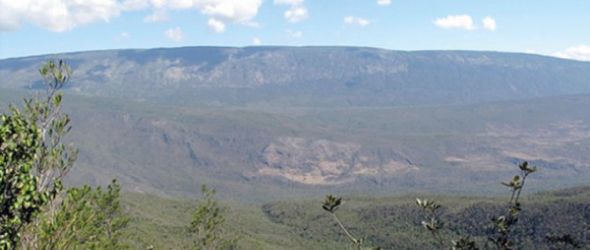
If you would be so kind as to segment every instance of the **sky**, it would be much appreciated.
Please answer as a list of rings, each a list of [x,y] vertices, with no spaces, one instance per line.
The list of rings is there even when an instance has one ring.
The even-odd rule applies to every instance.
[[[326,46],[330,45],[375,47],[396,50],[480,50],[533,53],[580,60],[590,60],[590,1],[586,0],[0,0],[0,58],[6,58],[79,51],[113,49],[194,46]]]

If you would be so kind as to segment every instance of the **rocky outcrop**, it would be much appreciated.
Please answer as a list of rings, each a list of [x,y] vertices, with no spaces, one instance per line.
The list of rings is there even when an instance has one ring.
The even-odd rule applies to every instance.
[[[417,171],[418,167],[414,166],[407,162],[391,159],[384,161],[363,151],[361,145],[353,143],[337,142],[323,139],[315,140],[292,137],[282,137],[268,145],[261,154],[261,162],[257,174],[261,176],[267,176],[283,178],[294,182],[311,185],[333,185],[353,182],[357,177],[364,176],[394,175],[411,171]]]

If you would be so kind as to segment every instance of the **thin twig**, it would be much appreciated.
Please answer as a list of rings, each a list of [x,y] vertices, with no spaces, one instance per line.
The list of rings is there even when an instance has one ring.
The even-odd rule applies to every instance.
[[[352,235],[344,226],[341,222],[338,217],[335,213],[330,213],[333,215],[334,219],[340,227],[345,233],[348,238],[354,243],[352,244],[358,245],[359,243],[359,241],[353,236]]]

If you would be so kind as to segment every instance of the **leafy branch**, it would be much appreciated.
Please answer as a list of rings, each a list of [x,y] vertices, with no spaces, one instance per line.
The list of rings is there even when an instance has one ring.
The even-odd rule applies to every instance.
[[[437,242],[440,248],[443,248],[444,244],[443,240],[440,234],[440,230],[443,228],[444,224],[440,219],[440,214],[439,210],[442,206],[438,204],[431,200],[416,198],[416,205],[420,208],[427,213],[426,220],[423,220],[421,223],[424,228],[430,232]]]
[[[495,236],[487,238],[499,249],[504,250],[514,249],[515,243],[511,238],[514,225],[517,223],[519,214],[522,209],[521,204],[519,200],[527,178],[531,174],[537,171],[537,168],[529,165],[526,161],[518,165],[520,171],[519,175],[515,175],[510,182],[501,182],[505,186],[511,188],[511,197],[509,201],[507,210],[505,214],[491,219],[495,229]]]

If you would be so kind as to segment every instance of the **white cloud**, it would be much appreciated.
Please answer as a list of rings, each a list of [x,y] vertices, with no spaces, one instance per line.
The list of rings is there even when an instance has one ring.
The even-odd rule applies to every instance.
[[[299,5],[303,3],[305,1],[303,0],[274,0],[274,4],[279,5]]]
[[[308,13],[306,8],[302,6],[294,6],[288,10],[284,13],[284,17],[290,22],[298,22],[303,20],[307,18],[308,17]]]
[[[146,8],[150,6],[150,2],[145,0],[125,0],[121,2],[120,7],[122,11],[132,11],[141,10]]]
[[[450,15],[448,16],[443,18],[439,18],[434,21],[435,25],[441,28],[448,29],[455,29],[474,30],[475,28],[473,21],[473,19],[468,15]]]
[[[489,17],[486,17],[482,20],[483,28],[487,30],[494,31],[495,31],[497,27],[495,19],[492,19],[494,18],[487,16]]]
[[[590,45],[577,45],[579,46],[574,46],[566,49],[562,51],[554,53],[553,55],[557,57],[568,59],[572,59],[586,61],[590,61]]]
[[[262,40],[261,39],[257,37],[253,37],[252,40],[252,44],[255,45],[260,45],[262,44]]]
[[[235,23],[249,25],[257,22],[254,21],[263,0],[0,0],[0,31],[17,30],[23,23],[31,23],[46,29],[57,32],[67,31],[82,25],[100,21],[107,22],[122,12],[139,11],[148,9],[153,11],[152,15],[145,17],[145,22],[164,21],[166,11],[183,10],[195,10],[208,17],[224,23]],[[300,0],[292,0],[292,2],[303,2]]]
[[[217,33],[223,33],[225,30],[225,23],[222,21],[218,20],[214,18],[210,18],[208,21],[208,25],[210,29]]]
[[[274,4],[279,5],[288,5],[291,7],[286,11],[284,13],[284,17],[290,22],[299,22],[308,18],[308,12],[307,8],[303,5],[304,0],[274,0]]]
[[[391,4],[391,0],[377,0],[377,4],[380,5],[384,6],[389,5]]]
[[[184,37],[184,34],[181,28],[179,27],[175,27],[177,28],[172,28],[165,31],[165,36],[171,40],[175,42],[179,42],[183,41]]]
[[[84,1],[68,0],[47,0],[43,1],[27,0],[0,0],[0,31],[8,31],[18,29],[23,23],[28,22],[55,32],[62,32],[67,31],[79,26],[98,21],[103,21],[107,22],[112,18],[119,15],[119,3],[115,0],[88,0]]]
[[[303,37],[303,32],[301,31],[295,31],[287,30],[287,33],[289,37],[297,39]]]
[[[348,16],[344,18],[344,23],[354,25],[362,26],[366,26],[370,24],[370,23],[371,22],[366,19],[358,17],[350,16]]]
[[[157,23],[164,22],[168,21],[168,15],[166,11],[160,9],[155,11],[150,15],[145,17],[143,20],[144,22],[151,23]]]
[[[255,18],[262,3],[262,0],[192,0],[192,2],[196,2],[196,7],[204,14],[211,17],[231,22],[242,23],[251,22],[253,18]],[[190,0],[174,0],[178,2],[190,2]]]

